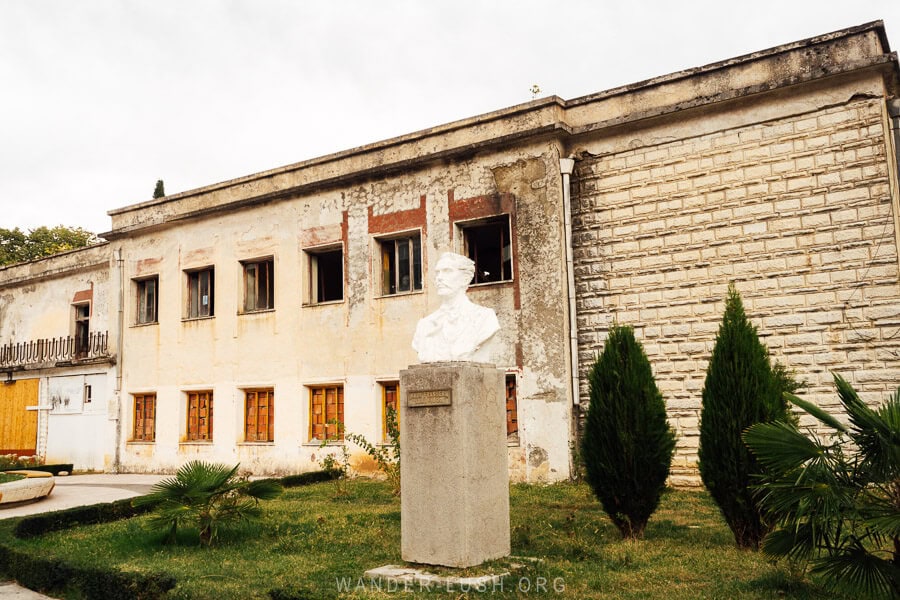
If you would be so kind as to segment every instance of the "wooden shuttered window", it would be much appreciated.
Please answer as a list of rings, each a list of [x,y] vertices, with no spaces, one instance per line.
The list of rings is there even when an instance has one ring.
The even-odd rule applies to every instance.
[[[518,433],[516,383],[516,375],[507,375],[505,388],[506,390],[506,414],[507,436]]]
[[[156,394],[140,394],[133,396],[134,400],[134,407],[133,430],[132,441],[155,441],[155,428]]]
[[[257,390],[246,390],[245,395],[246,400],[245,413],[245,442],[274,442],[274,389],[259,389]]]
[[[211,441],[213,434],[213,394],[210,390],[209,391],[193,392],[188,393],[187,418],[187,428],[186,437],[187,441]]]
[[[395,382],[382,384],[382,439],[386,442],[390,441],[390,438],[387,425],[387,417],[389,408],[393,409],[397,425],[399,430],[399,384]]]
[[[310,440],[343,440],[344,434],[344,399],[342,386],[324,386],[310,388]]]

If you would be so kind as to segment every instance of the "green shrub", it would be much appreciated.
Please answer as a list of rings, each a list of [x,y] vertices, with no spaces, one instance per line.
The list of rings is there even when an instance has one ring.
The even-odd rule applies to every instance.
[[[28,553],[16,551],[0,544],[0,562],[3,574],[14,579],[27,588],[44,592],[62,592],[66,590],[74,590],[78,592],[78,597],[100,600],[153,600],[165,597],[167,592],[175,587],[176,581],[174,577],[158,573],[143,574],[128,572],[119,572],[93,567],[74,565],[56,558],[45,558]]]
[[[286,476],[278,480],[284,488],[296,487],[331,480],[334,476],[333,474],[326,471],[315,471],[299,474]]]
[[[153,510],[152,502],[141,506],[132,506],[132,499],[122,499],[114,502],[83,506],[57,511],[32,515],[22,518],[16,525],[13,532],[15,537],[25,539],[80,525],[105,523],[132,517]]]
[[[739,547],[758,548],[761,540],[770,529],[750,488],[754,477],[762,473],[762,468],[743,443],[741,436],[746,428],[757,423],[788,419],[789,412],[779,390],[788,383],[779,381],[773,374],[767,349],[759,341],[756,328],[750,323],[745,313],[740,296],[733,284],[729,286],[724,317],[717,334],[702,393],[699,454],[699,467],[702,480],[720,509]]]
[[[399,496],[401,492],[400,462],[401,458],[400,451],[400,436],[396,410],[389,405],[385,407],[385,423],[389,442],[385,445],[374,444],[370,442],[361,434],[348,433],[346,438],[364,450],[375,462],[390,484],[394,495]]]
[[[745,432],[744,440],[766,469],[756,489],[762,506],[779,526],[763,540],[763,551],[770,556],[812,562],[812,572],[820,574],[831,587],[855,594],[865,593],[875,597],[900,597],[900,388],[877,411],[867,407],[850,384],[838,375],[834,375],[835,385],[850,424],[845,424],[811,403],[790,395],[792,402],[834,431],[824,439],[811,431],[801,432],[791,425],[780,422],[754,425]]]
[[[595,362],[590,374],[590,403],[581,446],[588,481],[605,511],[624,537],[640,538],[650,517],[657,507],[668,476],[674,445],[674,434],[667,422],[665,403],[656,385],[649,362],[631,327],[614,325],[610,331],[602,353]]]
[[[0,471],[16,469],[31,469],[42,464],[43,460],[38,456],[21,456],[14,454],[5,454],[0,456]]]

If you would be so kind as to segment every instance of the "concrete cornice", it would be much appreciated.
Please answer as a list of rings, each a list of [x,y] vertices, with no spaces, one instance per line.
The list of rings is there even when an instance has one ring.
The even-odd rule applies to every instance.
[[[896,53],[891,53],[881,20],[866,24],[566,101],[556,96],[541,99],[348,150],[110,211],[114,229],[101,237],[114,240],[212,214],[281,200],[286,198],[424,167],[434,162],[499,150],[518,143],[532,143],[547,139],[558,139],[565,146],[575,135],[590,134],[623,124],[867,70],[880,71],[889,95],[897,96],[900,78]]]
[[[0,289],[16,286],[25,281],[32,283],[38,281],[56,278],[108,267],[110,258],[108,254],[108,242],[103,242],[87,247],[73,250],[26,262],[0,267]]]

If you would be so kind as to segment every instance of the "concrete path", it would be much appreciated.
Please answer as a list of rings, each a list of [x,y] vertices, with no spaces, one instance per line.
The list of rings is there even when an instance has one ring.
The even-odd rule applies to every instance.
[[[114,501],[146,494],[154,484],[168,476],[149,474],[87,474],[55,477],[56,486],[48,497],[34,502],[12,506],[0,509],[0,519],[4,519],[80,506]],[[41,600],[49,597],[21,587],[12,582],[0,581],[0,597],[4,600]]]

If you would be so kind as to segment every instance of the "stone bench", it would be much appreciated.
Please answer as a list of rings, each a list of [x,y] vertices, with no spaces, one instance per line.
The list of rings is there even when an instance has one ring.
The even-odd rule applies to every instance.
[[[26,478],[0,484],[0,505],[24,502],[35,500],[45,497],[51,493],[55,485],[55,479],[50,472],[22,469],[20,470],[5,471],[5,473],[22,475]]]

